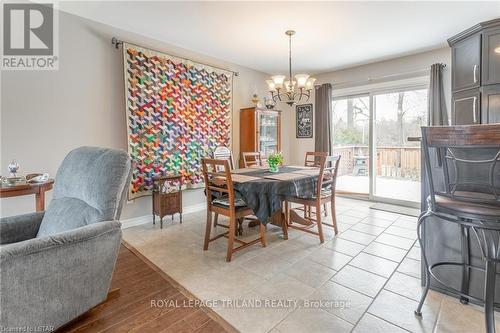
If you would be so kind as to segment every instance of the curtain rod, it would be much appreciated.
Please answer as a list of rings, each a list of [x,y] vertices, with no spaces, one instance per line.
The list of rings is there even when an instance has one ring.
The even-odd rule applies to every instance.
[[[406,72],[394,74],[387,75],[373,78],[370,78],[370,77],[365,80],[347,81],[336,83],[332,83],[332,86],[339,86],[356,84],[363,83],[368,83],[385,79],[393,77],[397,77],[421,73],[428,72],[430,71],[430,67],[428,68],[422,69]],[[438,63],[442,68],[446,67],[446,64],[442,63]]]
[[[199,63],[203,65],[211,67],[230,72],[235,76],[239,76],[239,72],[234,71],[223,68],[209,64],[204,63],[187,58],[174,55],[164,51],[155,49],[145,46],[139,45],[135,43],[127,41],[116,39],[118,38],[114,37],[111,40],[112,45],[114,45],[116,49],[125,42],[132,45],[143,48],[146,48],[156,52],[162,53],[170,56],[173,57],[188,61]]]

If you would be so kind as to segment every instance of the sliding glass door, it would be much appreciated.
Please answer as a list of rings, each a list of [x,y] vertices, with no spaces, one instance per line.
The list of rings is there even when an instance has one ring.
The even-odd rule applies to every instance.
[[[427,123],[427,89],[420,89],[407,91],[391,92],[375,95],[373,99],[375,157],[374,174],[375,179],[373,195],[377,197],[412,202],[420,202],[421,155],[420,142],[416,141],[409,141],[407,137],[420,137],[420,127]]]
[[[420,127],[427,123],[427,90],[423,87],[414,87],[405,89],[368,92],[366,94],[334,98],[332,103],[332,130],[333,154],[342,155],[337,184],[337,192],[345,194],[363,195],[371,199],[396,203],[406,203],[413,205],[420,201],[421,156],[420,142],[413,140],[408,141],[408,137],[420,137]]]
[[[338,173],[337,186],[337,190],[341,192],[355,194],[362,194],[369,195],[369,189],[369,129],[370,99],[368,95],[357,96],[333,100],[333,115],[332,119],[333,139],[333,154],[337,155],[341,155],[340,166]]]

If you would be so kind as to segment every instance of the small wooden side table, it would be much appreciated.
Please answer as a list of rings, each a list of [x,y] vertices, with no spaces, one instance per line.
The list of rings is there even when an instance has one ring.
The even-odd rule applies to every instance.
[[[180,223],[182,223],[182,175],[170,175],[153,178],[154,183],[152,199],[153,225],[155,222],[155,217],[157,214],[160,218],[160,228],[163,228],[163,217],[167,215],[172,215],[172,221],[176,213],[180,213]]]
[[[38,212],[45,210],[45,192],[51,190],[53,187],[54,179],[50,179],[43,183],[23,183],[16,185],[6,186],[8,185],[0,185],[0,198],[5,198],[18,196],[35,194],[36,210]]]

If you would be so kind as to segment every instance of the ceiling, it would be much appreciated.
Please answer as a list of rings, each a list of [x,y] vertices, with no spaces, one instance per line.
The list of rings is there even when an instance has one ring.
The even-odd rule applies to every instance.
[[[291,28],[297,31],[292,42],[294,72],[320,73],[421,52],[446,46],[446,39],[478,22],[500,17],[500,1],[488,2],[343,2],[153,2],[137,1],[65,2],[60,1],[59,9],[87,18],[184,48],[267,73],[287,72],[288,42],[284,32]]]

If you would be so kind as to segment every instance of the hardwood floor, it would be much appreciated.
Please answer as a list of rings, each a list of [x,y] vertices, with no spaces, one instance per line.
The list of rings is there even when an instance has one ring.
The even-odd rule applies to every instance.
[[[197,307],[187,307],[181,306],[190,300],[197,300],[194,296],[160,270],[133,248],[126,243],[121,246],[111,285],[110,291],[120,289],[116,292],[111,292],[107,300],[58,330],[58,332],[180,332],[184,333],[193,332],[236,332],[236,330],[210,309]]]

